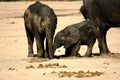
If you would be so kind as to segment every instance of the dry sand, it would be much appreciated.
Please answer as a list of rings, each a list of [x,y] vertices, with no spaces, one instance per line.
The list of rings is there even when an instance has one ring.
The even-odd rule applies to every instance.
[[[100,57],[82,58],[70,57],[66,58],[54,59],[50,60],[46,59],[28,58],[27,55],[27,40],[24,28],[24,22],[22,17],[25,10],[28,6],[29,5],[33,3],[34,2],[0,2],[0,80],[120,80],[120,29],[118,28],[112,28],[108,31],[107,38],[108,45],[111,52],[116,53],[116,54],[109,55],[105,55]],[[79,9],[82,4],[82,2],[80,1],[66,2],[57,1],[53,2],[44,2],[46,1],[42,2],[48,5],[54,9],[56,14],[58,15],[58,23],[56,31],[56,33],[63,28],[68,25],[79,22],[83,20],[84,20],[81,14],[79,14]],[[58,55],[64,54],[64,48],[58,48],[55,54]],[[97,41],[93,49],[94,54],[99,52],[98,48],[98,44]],[[83,56],[87,47],[83,46],[80,51],[80,52]],[[36,48],[34,44],[35,54],[36,52]]]

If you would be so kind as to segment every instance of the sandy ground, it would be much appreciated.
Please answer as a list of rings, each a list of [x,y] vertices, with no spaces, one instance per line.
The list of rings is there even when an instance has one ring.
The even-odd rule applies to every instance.
[[[108,33],[107,36],[107,40],[109,48],[114,54],[112,55],[105,55],[100,57],[82,58],[71,57],[67,58],[55,59],[50,60],[46,59],[28,58],[27,55],[27,40],[24,28],[24,22],[22,17],[25,10],[28,6],[29,5],[33,3],[34,2],[0,2],[0,80],[120,80],[120,29],[118,28],[111,28]],[[57,2],[42,2],[53,8],[58,16],[58,23],[56,31],[56,33],[63,28],[68,25],[79,22],[83,20],[84,20],[81,14],[79,14],[79,9],[82,4],[82,2],[81,1],[67,2],[55,1]],[[55,54],[58,55],[64,54],[64,48],[58,48]],[[98,44],[97,41],[93,49],[94,54],[99,52],[98,48]],[[83,46],[80,51],[80,52],[83,56],[87,47]],[[36,47],[34,44],[35,54],[36,52]]]

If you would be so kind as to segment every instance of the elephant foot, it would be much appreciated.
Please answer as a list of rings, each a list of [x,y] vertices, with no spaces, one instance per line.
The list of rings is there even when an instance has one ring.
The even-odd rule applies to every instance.
[[[81,57],[81,56],[78,52],[76,56],[77,57]]]
[[[65,56],[63,57],[67,57],[72,56],[70,54],[72,53],[65,53]]]
[[[83,56],[86,57],[91,57],[92,55],[93,54],[87,53]]]
[[[115,53],[108,52],[110,53],[101,53],[100,56],[106,56],[109,55],[107,56],[112,55]]]
[[[50,55],[46,52],[45,51],[44,58],[54,59],[53,58],[55,57],[52,55]]]
[[[49,55],[49,59],[53,59],[54,57],[54,55]]]
[[[78,53],[74,54],[70,55],[72,56],[80,57],[82,56]]]
[[[101,54],[99,55],[104,55],[112,53],[109,51],[103,51],[99,53]]]
[[[110,49],[101,49],[100,52],[100,54],[107,54],[112,53],[108,50]]]
[[[37,56],[39,58],[44,58],[43,55],[38,53]]]
[[[44,58],[48,58],[48,53],[46,52],[45,51]]]
[[[29,57],[34,57],[34,54],[33,53],[29,53],[28,56]]]

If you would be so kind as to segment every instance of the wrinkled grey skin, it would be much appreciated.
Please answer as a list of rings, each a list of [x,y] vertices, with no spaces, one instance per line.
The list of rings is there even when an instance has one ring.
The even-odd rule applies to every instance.
[[[110,53],[110,49],[109,51],[106,40],[106,35],[108,30],[112,27],[120,27],[120,0],[83,0],[83,5],[80,9],[80,10],[86,20],[87,19],[89,18],[89,19],[94,22],[95,26],[97,26],[99,30],[98,39],[100,51],[100,54],[106,54]]]
[[[87,58],[87,56],[91,56],[92,54],[92,48],[96,40],[98,32],[97,33],[97,29],[90,20],[85,20],[85,21],[75,24],[68,26],[64,29],[58,32],[55,37],[54,42],[54,50],[55,50],[60,47],[63,46],[64,46],[65,50],[65,56],[76,56],[80,57],[80,54],[78,52],[80,48],[81,45],[87,45],[88,47],[88,48],[85,55]]]
[[[37,47],[37,57],[49,57],[51,60],[53,57],[53,38],[57,23],[57,18],[53,10],[53,9],[48,6],[37,1],[38,2],[36,2],[28,7],[25,11],[24,16],[25,29],[26,31],[28,42],[28,57],[32,57],[34,56],[33,47],[34,38],[35,38]],[[46,50],[45,52],[44,45],[44,40],[46,37]]]

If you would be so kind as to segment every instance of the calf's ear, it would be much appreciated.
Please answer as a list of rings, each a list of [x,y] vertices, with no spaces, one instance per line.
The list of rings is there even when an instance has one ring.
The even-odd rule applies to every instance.
[[[68,48],[77,43],[79,40],[78,38],[68,37],[65,39],[64,48]]]
[[[68,36],[65,40],[64,44],[64,48],[68,48],[74,44],[73,39],[72,39],[69,37]]]

